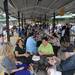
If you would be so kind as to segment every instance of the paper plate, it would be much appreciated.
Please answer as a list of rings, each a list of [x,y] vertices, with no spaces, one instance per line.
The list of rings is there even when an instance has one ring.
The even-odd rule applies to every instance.
[[[38,56],[34,55],[32,58],[33,61],[39,61],[40,60],[40,56]]]

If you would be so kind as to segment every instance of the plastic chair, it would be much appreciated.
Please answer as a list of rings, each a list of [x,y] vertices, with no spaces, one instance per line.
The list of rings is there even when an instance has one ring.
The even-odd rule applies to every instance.
[[[16,72],[15,75],[31,75],[30,71],[26,70],[23,70]]]
[[[29,65],[30,64],[17,64],[16,66],[18,67],[16,68],[23,67],[26,69],[28,69]]]
[[[19,64],[15,66],[20,67],[25,67],[25,69],[15,72],[15,75],[31,75],[30,71],[28,70],[27,70],[29,66],[29,64]]]

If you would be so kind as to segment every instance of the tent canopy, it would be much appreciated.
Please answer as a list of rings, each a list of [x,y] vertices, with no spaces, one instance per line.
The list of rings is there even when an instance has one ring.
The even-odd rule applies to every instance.
[[[63,7],[64,9],[64,13],[69,12],[74,13],[75,11],[75,0],[9,0],[9,14],[10,12],[11,16],[13,16],[17,17],[17,15],[18,17],[17,12],[20,11],[22,15],[23,12],[24,18],[28,19],[26,18],[42,18],[42,20],[45,16],[46,14],[46,18],[49,18],[53,16],[53,13],[55,10],[56,14],[57,15],[58,15],[61,8]],[[1,5],[1,2],[2,2],[5,0],[0,0],[0,4],[1,6],[0,7],[4,8],[3,7],[3,5]]]

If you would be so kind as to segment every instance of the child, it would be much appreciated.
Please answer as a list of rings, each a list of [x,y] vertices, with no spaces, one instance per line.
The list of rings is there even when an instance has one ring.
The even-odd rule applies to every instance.
[[[49,57],[48,60],[49,65],[50,64],[49,68],[47,70],[47,74],[50,75],[62,75],[61,72],[57,71],[56,68],[57,62],[58,64],[60,60],[54,56],[53,57]]]

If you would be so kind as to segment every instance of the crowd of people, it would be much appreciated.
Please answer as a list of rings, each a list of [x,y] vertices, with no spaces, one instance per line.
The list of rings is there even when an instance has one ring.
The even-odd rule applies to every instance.
[[[46,65],[45,69],[44,70],[48,73],[46,74],[51,75],[50,70],[53,69],[57,71],[62,72],[62,75],[72,75],[74,74],[75,66],[74,67],[75,58],[74,45],[70,43],[70,30],[71,26],[67,24],[60,29],[59,30],[61,31],[56,31],[52,32],[50,29],[49,25],[47,24],[43,24],[41,25],[37,25],[33,26],[29,25],[25,26],[22,30],[21,28],[19,32],[18,28],[16,28],[16,33],[18,33],[18,34],[20,38],[20,39],[17,40],[15,46],[14,50],[13,52],[13,47],[10,42],[4,43],[3,38],[4,37],[1,33],[0,38],[0,65],[4,70],[6,74],[7,75],[7,74],[14,75],[18,75],[18,71],[20,75],[21,72],[22,74],[23,75],[23,71],[25,74],[27,71],[27,75],[33,75],[35,74],[34,67],[34,63],[35,63],[32,59],[33,55],[40,56],[42,61],[43,62],[47,62]],[[43,68],[45,64],[42,63],[40,66],[40,68],[43,64]],[[39,59],[40,63],[42,62]],[[55,31],[57,29],[56,27]],[[45,60],[46,59],[48,60]]]

